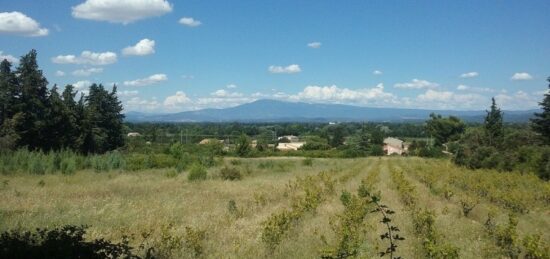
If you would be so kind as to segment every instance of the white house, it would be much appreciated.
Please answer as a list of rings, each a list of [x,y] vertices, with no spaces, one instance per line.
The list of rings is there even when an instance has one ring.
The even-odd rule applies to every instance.
[[[131,132],[126,135],[129,137],[137,137],[141,136],[141,134],[137,132]]]
[[[278,143],[277,148],[279,150],[284,151],[297,150],[306,143],[304,142],[293,142],[291,143]]]
[[[396,154],[401,155],[407,152],[407,147],[402,140],[395,138],[389,137],[384,139],[384,145],[383,149],[385,154],[387,155]]]
[[[288,139],[291,143],[298,142],[299,142],[299,138],[297,136],[291,135],[285,135],[287,136],[282,136],[278,137],[278,139],[279,141],[283,139]]]

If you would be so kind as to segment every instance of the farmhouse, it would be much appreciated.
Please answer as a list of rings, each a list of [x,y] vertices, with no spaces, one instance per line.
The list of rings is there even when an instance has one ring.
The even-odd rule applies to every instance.
[[[280,141],[283,140],[287,140],[291,143],[299,142],[299,138],[297,136],[291,135],[285,135],[287,136],[282,136],[278,137],[279,142]]]
[[[141,136],[141,134],[137,132],[131,132],[126,135],[129,137],[137,137]]]
[[[396,154],[401,155],[407,152],[407,145],[404,145],[404,143],[402,140],[395,138],[389,137],[384,139],[383,143],[384,143],[383,149],[385,154],[387,155]]]
[[[224,142],[224,140],[213,139],[211,138],[207,138],[202,140],[198,143],[201,145],[206,145],[206,144],[218,142],[223,144]]]
[[[282,151],[286,151],[297,150],[306,143],[304,142],[293,142],[291,143],[278,143],[277,149]]]

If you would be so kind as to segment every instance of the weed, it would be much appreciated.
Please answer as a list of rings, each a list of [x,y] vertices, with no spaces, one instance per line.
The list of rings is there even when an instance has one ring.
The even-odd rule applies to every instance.
[[[204,248],[203,244],[206,238],[206,231],[198,229],[197,229],[187,226],[186,228],[185,226],[185,231],[184,242],[186,250],[190,252],[192,256],[197,257],[198,257],[202,256],[204,252]]]
[[[307,166],[311,166],[309,167],[313,166],[313,158],[306,158],[302,160],[302,165]]]
[[[463,215],[467,217],[472,210],[479,204],[479,200],[475,198],[472,198],[468,196],[465,196],[460,199],[460,204],[462,208]]]
[[[196,163],[191,166],[188,176],[188,180],[191,181],[195,181],[206,180],[207,176],[207,172],[205,168],[201,164],[197,163]]]
[[[232,180],[230,181],[237,180],[241,180],[242,176],[240,171],[237,168],[233,167],[227,167],[227,166],[220,169],[220,175],[222,179],[227,180]]]
[[[44,180],[40,180],[37,185],[40,187],[44,187],[45,185],[45,181]]]

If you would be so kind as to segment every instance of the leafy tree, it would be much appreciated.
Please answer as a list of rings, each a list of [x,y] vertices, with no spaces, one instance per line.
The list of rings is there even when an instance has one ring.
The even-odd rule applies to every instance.
[[[344,133],[344,129],[343,126],[339,125],[332,129],[332,135],[329,142],[332,147],[337,147],[343,145],[345,137]]]
[[[487,112],[487,116],[486,116],[484,125],[486,140],[490,146],[498,146],[501,142],[503,135],[503,117],[502,112],[497,106],[494,98],[492,98],[491,110]]]
[[[250,152],[251,150],[250,145],[250,141],[247,135],[243,134],[241,134],[237,141],[236,146],[236,151],[237,155],[243,157],[247,156]]]
[[[550,84],[548,85],[548,90],[542,102],[539,103],[542,109],[542,113],[535,113],[535,118],[531,119],[532,125],[532,129],[541,135],[546,145],[550,145]],[[550,83],[550,76],[547,80]]]
[[[428,120],[426,124],[426,128],[427,132],[429,132],[431,136],[435,138],[435,145],[440,146],[450,141],[455,140],[465,131],[466,125],[458,118],[454,116],[449,116],[448,118],[444,118],[440,115],[432,113],[430,116],[430,120]]]

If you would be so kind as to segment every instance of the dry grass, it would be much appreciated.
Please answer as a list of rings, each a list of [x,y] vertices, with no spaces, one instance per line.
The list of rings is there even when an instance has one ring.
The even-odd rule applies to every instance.
[[[240,159],[240,163],[225,161],[228,166],[239,168],[243,176],[241,181],[224,181],[219,176],[220,167],[209,169],[209,177],[206,181],[189,182],[185,173],[170,177],[165,170],[153,170],[130,173],[97,173],[90,171],[80,171],[73,175],[24,175],[0,176],[0,230],[58,226],[67,224],[89,225],[88,238],[106,238],[117,242],[125,235],[130,236],[132,245],[137,246],[142,243],[164,249],[166,257],[193,257],[186,244],[186,227],[206,231],[205,239],[199,241],[207,258],[318,258],[324,246],[321,235],[330,241],[334,234],[329,222],[344,209],[338,197],[343,189],[355,193],[361,180],[371,172],[378,171],[380,175],[376,188],[381,192],[382,202],[397,212],[393,222],[401,228],[401,234],[407,239],[400,243],[397,254],[405,258],[422,258],[421,241],[414,237],[410,216],[393,187],[389,176],[391,170],[409,170],[413,167],[428,171],[431,166],[448,167],[445,161],[430,161],[414,158],[320,159],[314,159],[312,166],[304,165],[301,158],[258,158],[252,159]],[[461,258],[479,258],[495,247],[484,232],[482,225],[486,215],[484,211],[496,208],[502,215],[508,212],[484,200],[474,209],[469,217],[461,216],[458,200],[448,200],[431,193],[429,189],[417,180],[417,174],[406,174],[407,178],[417,187],[419,206],[435,209],[437,216],[437,226],[453,244],[460,248]],[[261,240],[262,224],[270,215],[291,207],[289,196],[301,195],[288,188],[288,183],[299,177],[314,175],[322,171],[330,172],[337,181],[335,194],[325,199],[314,212],[308,213],[294,226],[273,254],[268,254]],[[369,214],[365,220],[367,235],[359,257],[372,258],[386,245],[377,238],[384,230],[378,214]],[[549,208],[547,206],[521,216],[518,231],[522,234],[534,232],[550,233],[548,225]],[[232,199],[237,206],[238,214],[230,212],[227,205]],[[458,194],[466,195],[459,190],[455,190]],[[542,223],[536,226],[530,222]]]

